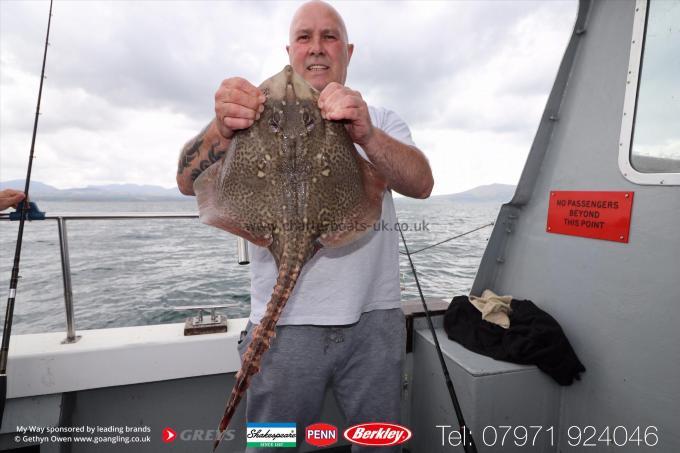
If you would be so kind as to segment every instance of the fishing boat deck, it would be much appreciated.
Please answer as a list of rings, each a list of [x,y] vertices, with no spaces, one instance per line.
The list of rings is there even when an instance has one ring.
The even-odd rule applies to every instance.
[[[184,323],[127,327],[78,331],[79,341],[68,344],[62,343],[65,337],[63,332],[17,335],[13,336],[8,379],[8,398],[14,398],[77,391],[112,386],[117,386],[235,372],[241,366],[236,347],[240,332],[246,325],[247,319],[228,320],[228,332],[205,335],[184,336]]]

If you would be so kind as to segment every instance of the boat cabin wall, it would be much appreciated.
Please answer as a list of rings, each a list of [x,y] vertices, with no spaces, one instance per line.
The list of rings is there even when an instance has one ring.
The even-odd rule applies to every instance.
[[[629,61],[635,10],[639,5],[633,0],[582,0],[573,35],[558,74],[514,199],[502,208],[471,292],[478,295],[486,288],[521,299],[530,299],[557,319],[587,370],[574,385],[563,388],[560,415],[560,449],[571,449],[569,428],[575,426],[582,432],[588,425],[596,427],[598,436],[607,426],[610,431],[622,425],[631,437],[636,427],[656,432],[659,439],[654,451],[680,451],[680,391],[680,329],[676,326],[680,311],[680,187],[660,184],[642,185],[625,178],[618,164],[625,92],[629,81]],[[634,194],[628,243],[557,234],[546,231],[551,191],[628,191]],[[640,446],[629,440],[616,451],[636,450]]]

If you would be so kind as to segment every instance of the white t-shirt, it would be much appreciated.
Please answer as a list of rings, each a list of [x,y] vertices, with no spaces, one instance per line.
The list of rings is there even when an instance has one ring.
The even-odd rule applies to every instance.
[[[321,248],[310,261],[305,264],[293,292],[284,309],[278,324],[298,325],[302,324],[323,325],[345,325],[357,322],[362,313],[378,309],[400,308],[399,249],[399,234],[395,227],[397,220],[391,192],[386,190],[383,199],[381,220],[376,224],[388,227],[374,228],[358,240],[348,245],[337,249]],[[272,294],[278,273],[273,257],[267,248],[256,246],[250,243],[251,305],[250,321],[258,325]],[[369,107],[369,112],[373,125],[405,144],[414,145],[409,128],[398,115],[388,109]],[[357,146],[359,154],[367,159],[364,150]]]

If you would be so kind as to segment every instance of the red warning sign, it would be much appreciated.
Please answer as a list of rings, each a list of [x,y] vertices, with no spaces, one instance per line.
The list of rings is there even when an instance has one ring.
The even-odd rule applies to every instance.
[[[629,239],[630,224],[634,192],[578,191],[551,191],[548,211],[547,232],[627,243]]]

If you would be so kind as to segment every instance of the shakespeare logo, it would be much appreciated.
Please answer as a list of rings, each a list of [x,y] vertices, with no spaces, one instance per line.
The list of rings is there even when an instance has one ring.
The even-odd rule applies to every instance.
[[[248,447],[259,448],[276,447],[274,448],[289,447],[296,448],[296,423],[247,423],[246,436]]]

